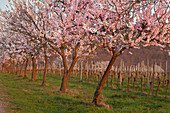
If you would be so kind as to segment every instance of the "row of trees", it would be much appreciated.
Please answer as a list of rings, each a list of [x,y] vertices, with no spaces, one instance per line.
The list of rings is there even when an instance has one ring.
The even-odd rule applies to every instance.
[[[67,90],[67,81],[75,65],[78,60],[91,54],[102,47],[109,51],[112,57],[94,94],[93,101],[97,106],[99,102],[99,97],[105,81],[113,64],[118,56],[127,49],[144,47],[153,45],[161,47],[164,50],[168,50],[170,46],[169,30],[170,26],[169,21],[170,21],[169,4],[166,0],[116,0],[42,0],[9,0],[10,5],[7,10],[4,11],[0,10],[0,23],[1,33],[0,39],[1,59],[0,57],[1,66],[5,68],[9,67],[9,62],[14,68],[16,62],[22,62],[21,73],[25,63],[27,65],[29,57],[31,58],[33,67],[31,80],[35,79],[36,60],[40,59],[45,62],[43,82],[42,85],[45,86],[46,84],[47,64],[49,56],[57,54],[62,60],[64,68],[64,73],[60,90],[64,92]],[[67,61],[71,59],[71,65],[69,68]],[[26,71],[25,76],[26,78]]]

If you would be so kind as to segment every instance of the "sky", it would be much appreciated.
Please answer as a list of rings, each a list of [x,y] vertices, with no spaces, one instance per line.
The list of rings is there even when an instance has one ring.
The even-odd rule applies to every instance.
[[[4,10],[6,9],[6,5],[8,5],[8,0],[0,0],[0,7],[3,11]]]

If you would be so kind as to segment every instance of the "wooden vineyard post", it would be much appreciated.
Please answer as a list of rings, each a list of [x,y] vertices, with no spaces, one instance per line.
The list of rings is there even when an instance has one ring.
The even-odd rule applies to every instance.
[[[147,86],[149,89],[149,59],[147,59]]]
[[[51,66],[51,72],[53,75],[54,71],[53,73],[54,63],[52,63]],[[69,77],[70,77],[70,76],[69,75]]]
[[[41,65],[39,61],[38,63],[38,72],[40,75],[41,71]]]
[[[61,63],[59,63],[59,66],[60,76],[61,78]]]
[[[152,97],[154,94],[153,95],[154,90],[154,80],[155,76],[154,78],[155,74],[155,61],[153,65],[153,69],[152,82]]]
[[[146,78],[146,74],[145,71],[143,76],[144,78],[143,83],[144,81],[144,86],[146,89],[146,80],[145,82]]]
[[[143,94],[143,77],[141,77],[141,91]]]
[[[108,77],[110,76],[107,76],[107,88],[108,86]]]
[[[3,70],[4,64],[1,64],[1,70],[2,74],[4,71]]]
[[[94,73],[95,79],[95,83],[98,84],[98,80],[97,73],[97,63],[95,63],[95,69]]]
[[[166,77],[165,77],[167,81],[168,75],[168,61],[166,61]]]
[[[103,64],[101,62],[100,67],[100,75],[104,74],[103,73]],[[100,77],[99,75],[99,79],[102,79]]]
[[[55,63],[55,74],[57,74],[57,65]]]
[[[41,73],[40,68],[41,70],[40,64],[40,60],[37,64],[37,70],[38,72],[36,73],[40,74]]]
[[[165,70],[163,78],[163,88],[165,85],[165,81],[167,78],[167,70],[168,62],[166,60],[165,66]]]
[[[128,77],[128,90],[129,92],[130,81],[130,77]]]
[[[39,74],[39,66],[37,62],[36,69],[36,73]],[[38,60],[37,61],[38,63]]]
[[[136,77],[134,77],[133,87],[134,89],[134,93],[135,91],[135,87]]]
[[[94,65],[93,67],[93,61],[92,63],[91,74],[91,79],[93,82],[93,75],[94,77],[93,73],[93,69]]]
[[[170,81],[170,79],[167,80],[166,92],[166,96],[165,96],[167,99],[167,94]]]
[[[89,76],[88,78],[89,74],[88,76],[89,71],[88,62],[87,60],[86,67],[86,74],[88,82],[89,82]]]
[[[78,66],[77,68],[78,63],[79,62],[76,63],[74,68],[75,68],[74,72],[75,76],[76,79],[77,77],[77,72]]]
[[[123,60],[121,60],[120,67],[120,80],[119,78],[120,82],[120,89],[122,89],[122,77],[123,65]]]
[[[164,89],[165,83],[166,73],[164,73],[163,76],[163,87]]]
[[[120,82],[120,89],[122,89],[122,76],[121,71],[119,77],[120,75],[120,80],[119,78]]]
[[[50,73],[53,73],[53,63],[51,63],[50,66]],[[70,76],[69,75],[69,77],[70,77]]]
[[[134,72],[132,72],[130,78],[131,76],[131,83],[133,83],[133,76]]]
[[[80,68],[79,67],[79,62],[77,65],[76,77],[77,75],[77,81],[80,81],[78,80],[79,78],[79,74],[78,73]]]
[[[161,81],[159,77],[158,80],[158,85],[156,93],[156,97],[158,94],[158,90],[159,92]]]
[[[111,75],[111,86],[113,89],[113,82],[114,70],[113,73]]]
[[[125,72],[123,73],[122,82],[121,86],[123,87],[124,83],[123,85],[125,78]]]
[[[101,73],[98,73],[97,76],[97,84],[99,84],[99,77]]]
[[[41,63],[39,63],[39,72],[40,74],[44,72],[40,71],[43,70]]]
[[[116,75],[117,77],[118,75],[118,67],[116,65],[115,74],[115,83],[117,79]]]
[[[122,80],[121,85],[121,89],[123,89],[123,85],[124,77],[122,75],[122,78],[121,82]]]
[[[120,79],[120,70],[118,73],[117,85],[117,89],[118,87],[118,86]]]
[[[150,87],[149,94],[150,95],[152,88],[152,80],[150,83]]]
[[[80,81],[83,82],[83,62],[81,62],[80,65],[81,66],[80,69]]]

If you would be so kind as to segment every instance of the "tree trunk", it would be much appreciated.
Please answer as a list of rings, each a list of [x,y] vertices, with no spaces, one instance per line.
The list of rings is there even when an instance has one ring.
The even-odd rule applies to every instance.
[[[19,60],[17,60],[16,71],[15,69],[16,76],[18,74],[18,70],[19,64]]]
[[[66,58],[63,54],[62,56],[64,68],[64,76],[66,74],[68,69],[67,64]]]
[[[26,60],[25,68],[24,73],[24,78],[27,79],[28,78],[27,75],[27,69],[29,58],[29,56]]]
[[[31,80],[35,80],[36,68],[36,60],[33,56],[32,58],[32,65],[33,66],[32,69],[33,67],[32,72]]]
[[[150,95],[152,88],[152,80],[150,83],[150,87],[149,94]]]
[[[7,67],[6,70],[7,68],[7,73],[9,73],[9,66],[7,66]]]
[[[0,66],[0,72],[2,72],[2,63]]]
[[[61,88],[60,86],[60,91],[65,92],[66,92],[67,88],[67,84],[68,78],[70,75],[74,67],[74,66],[76,63],[78,59],[76,58],[75,58],[72,63],[68,71],[66,72],[68,73],[65,73],[62,79]]]
[[[99,102],[99,97],[101,93],[101,91],[103,87],[104,83],[108,76],[112,66],[114,63],[117,57],[118,56],[113,55],[106,70],[104,73],[104,75],[103,75],[101,80],[94,94],[93,100],[93,104],[94,102],[96,106]]]
[[[2,64],[2,67],[1,72],[4,73],[4,64]]]
[[[24,65],[26,60],[24,60],[22,64],[20,72],[19,77],[22,77],[22,73]]]
[[[16,62],[12,61],[12,73],[15,73],[15,63]]]
[[[42,86],[46,86],[46,81],[47,69],[47,58],[48,58],[46,54],[45,57],[45,61],[44,74],[43,79]]]
[[[156,97],[158,94],[158,92],[160,88],[161,81],[162,80],[158,79],[158,85],[156,93]]]

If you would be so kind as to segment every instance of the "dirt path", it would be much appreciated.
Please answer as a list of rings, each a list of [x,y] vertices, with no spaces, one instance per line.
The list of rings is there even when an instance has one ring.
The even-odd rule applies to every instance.
[[[5,113],[4,109],[1,102],[0,103],[0,113]]]
[[[2,99],[2,95],[0,93],[0,113],[5,113],[5,111],[3,105]],[[0,92],[2,91],[2,87],[1,89],[2,85],[0,83]]]

